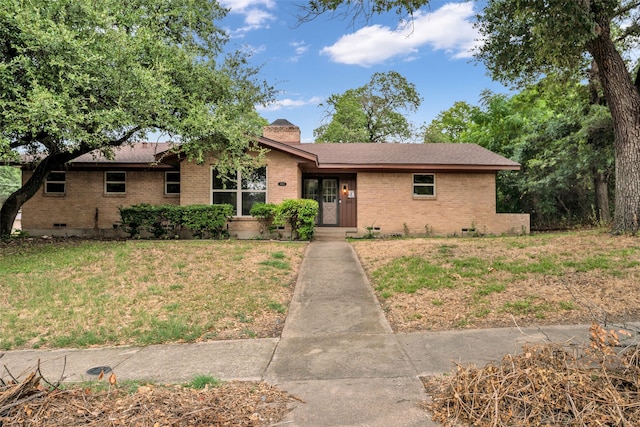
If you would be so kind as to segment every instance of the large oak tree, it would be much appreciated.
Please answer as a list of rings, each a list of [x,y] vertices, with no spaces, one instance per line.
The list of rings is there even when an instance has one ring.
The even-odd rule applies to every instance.
[[[606,102],[611,111],[615,140],[615,174],[616,190],[613,232],[637,232],[640,227],[640,96],[621,53],[640,33],[640,3],[636,0],[526,0],[489,0],[483,12],[478,16],[479,28],[484,42],[477,57],[485,63],[495,78],[505,82],[530,84],[545,75],[566,72],[574,74],[587,66],[592,60],[596,66]],[[394,11],[403,17],[428,4],[430,0],[310,0],[303,8],[302,21],[327,12],[357,15],[367,18],[376,13]]]
[[[272,88],[256,79],[258,70],[247,66],[246,58],[236,53],[223,58],[221,50],[228,37],[214,24],[227,13],[215,0],[93,0],[89,2],[73,0],[0,0],[0,162],[26,156],[33,160],[33,174],[27,182],[9,196],[0,211],[0,237],[8,235],[19,208],[37,192],[50,171],[63,168],[66,163],[83,154],[98,150],[109,156],[117,147],[146,138],[149,132],[163,131],[180,140],[187,154],[199,161],[206,152],[215,151],[223,163],[233,167],[244,164],[246,148],[251,148],[254,135],[259,135],[263,121],[255,111],[255,105],[269,101],[273,95]]]

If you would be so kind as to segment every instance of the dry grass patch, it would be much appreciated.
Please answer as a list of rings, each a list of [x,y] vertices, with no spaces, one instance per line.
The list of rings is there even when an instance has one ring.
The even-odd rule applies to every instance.
[[[603,232],[583,232],[513,237],[403,239],[395,240],[360,240],[352,242],[375,289],[388,319],[395,331],[444,330],[456,328],[481,328],[513,325],[515,320],[520,326],[569,323],[612,322],[637,321],[640,317],[640,294],[637,290],[640,274],[640,241],[637,237],[612,236]]]
[[[1,246],[0,271],[4,272],[0,287],[0,349],[128,344],[143,345],[155,343],[278,336],[283,326],[298,268],[306,245],[298,243],[256,241],[132,241],[108,242],[55,240],[48,242],[15,242]]]

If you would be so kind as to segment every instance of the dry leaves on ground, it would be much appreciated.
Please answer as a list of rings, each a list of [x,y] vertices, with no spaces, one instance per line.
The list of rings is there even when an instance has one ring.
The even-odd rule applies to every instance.
[[[491,426],[614,426],[640,426],[640,349],[636,346],[620,350],[619,332],[607,330],[593,323],[591,330],[591,346],[587,348],[568,347],[558,344],[532,345],[524,347],[522,353],[516,356],[507,355],[499,363],[489,364],[482,368],[458,366],[454,376],[424,378],[425,389],[433,397],[424,405],[433,415],[434,419],[448,426],[470,425],[478,427]]]
[[[82,425],[99,427],[126,426],[154,427],[167,426],[261,426],[272,425],[282,420],[290,410],[290,405],[296,398],[270,385],[260,382],[229,382],[217,387],[197,390],[180,386],[141,386],[132,391],[112,383],[106,391],[94,391],[80,387],[62,389],[44,384],[41,376],[34,371],[21,382],[0,386],[0,426],[73,426]]]

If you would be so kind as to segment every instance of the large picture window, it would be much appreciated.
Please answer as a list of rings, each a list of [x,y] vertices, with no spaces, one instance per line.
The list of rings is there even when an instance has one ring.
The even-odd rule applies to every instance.
[[[66,172],[62,171],[51,171],[48,175],[45,182],[45,194],[65,194],[66,190]]]
[[[105,172],[105,194],[122,194],[126,193],[126,172],[121,172]]]
[[[435,197],[436,193],[435,174],[413,174],[413,197]]]
[[[219,177],[215,169],[212,170],[212,204],[231,204],[234,208],[234,216],[249,216],[251,208],[257,202],[266,203],[266,192],[267,186],[266,171],[266,167],[261,167],[252,172],[244,173],[238,172],[235,178],[227,179],[226,180]]]

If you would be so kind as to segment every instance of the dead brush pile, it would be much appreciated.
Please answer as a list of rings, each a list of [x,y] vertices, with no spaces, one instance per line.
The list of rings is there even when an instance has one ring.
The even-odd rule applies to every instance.
[[[428,378],[423,379],[427,392],[432,399],[424,404],[435,420],[446,426],[583,426],[640,426],[640,350],[636,345],[624,349],[620,347],[619,333],[627,332],[607,330],[594,323],[590,329],[591,345],[580,348],[555,344],[533,345],[524,346],[522,352],[516,356],[507,355],[498,364],[490,364],[483,368],[457,366],[457,371],[450,377]]]
[[[74,426],[81,425],[101,427],[124,426],[152,427],[169,426],[263,426],[276,424],[290,411],[289,403],[297,399],[265,383],[249,382],[229,382],[217,387],[198,390],[179,386],[140,386],[133,390],[117,385],[114,376],[110,376],[106,390],[98,391],[80,387],[62,387],[48,383],[41,377],[39,370],[30,374],[20,382],[13,381],[9,384],[0,384],[0,427],[17,426]]]

